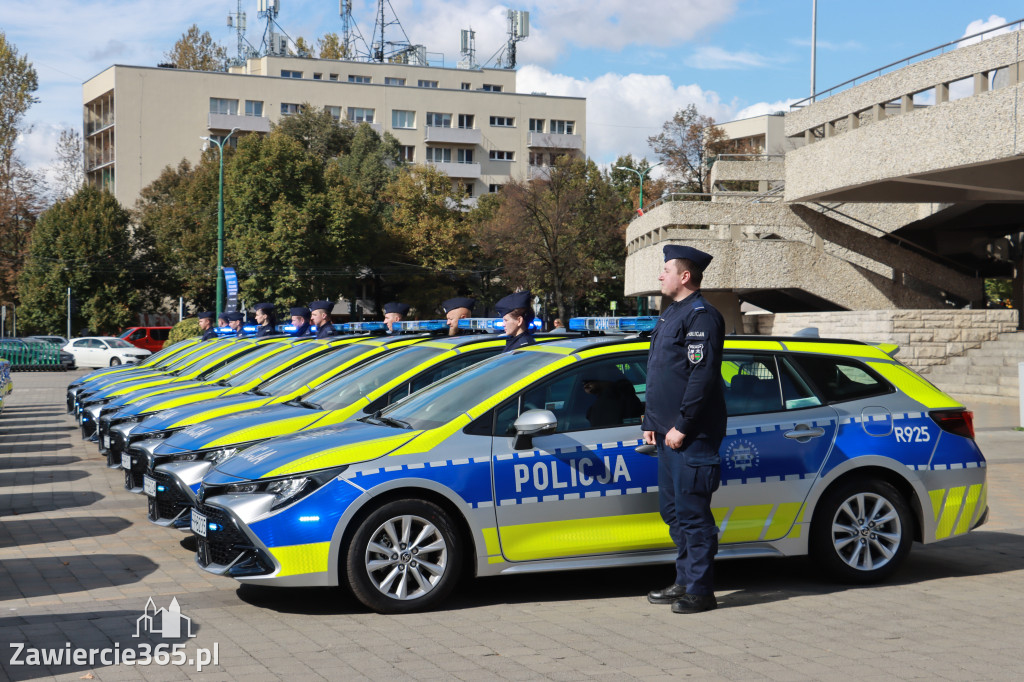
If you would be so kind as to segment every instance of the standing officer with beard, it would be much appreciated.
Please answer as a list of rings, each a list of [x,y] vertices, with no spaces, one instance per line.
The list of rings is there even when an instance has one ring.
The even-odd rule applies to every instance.
[[[471,317],[476,301],[475,299],[466,297],[456,297],[447,300],[442,303],[442,308],[446,316],[449,328],[449,336],[454,336],[459,335],[458,320]]]

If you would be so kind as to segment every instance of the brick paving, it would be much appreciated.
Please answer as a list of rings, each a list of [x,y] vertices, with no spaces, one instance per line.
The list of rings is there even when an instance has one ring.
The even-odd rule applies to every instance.
[[[144,498],[123,491],[121,472],[107,469],[93,444],[83,443],[63,407],[64,388],[78,373],[15,374],[16,389],[0,419],[0,648],[0,679],[132,680],[417,679],[498,680],[662,679],[797,680],[840,679],[1019,679],[1024,630],[1024,433],[1009,429],[1017,410],[978,404],[979,442],[988,459],[990,524],[968,536],[926,547],[916,544],[904,569],[884,585],[855,588],[824,582],[806,559],[727,561],[718,563],[719,611],[686,617],[646,603],[644,592],[671,579],[670,567],[652,567],[466,580],[443,611],[395,617],[368,613],[341,590],[258,588],[207,574],[194,565],[188,535],[147,523]],[[220,662],[197,673],[194,665],[157,667],[94,664],[11,666],[12,642],[35,648],[105,648],[140,651],[161,641],[132,635],[149,596],[162,608],[176,596],[197,637],[179,640],[190,658],[198,649],[217,647]]]

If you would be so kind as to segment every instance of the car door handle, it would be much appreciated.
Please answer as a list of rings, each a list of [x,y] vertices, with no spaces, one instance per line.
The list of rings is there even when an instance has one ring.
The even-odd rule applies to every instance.
[[[825,435],[825,429],[820,427],[809,428],[805,426],[801,425],[803,428],[799,427],[793,430],[785,432],[783,435],[787,438],[798,440],[814,438],[820,437]]]

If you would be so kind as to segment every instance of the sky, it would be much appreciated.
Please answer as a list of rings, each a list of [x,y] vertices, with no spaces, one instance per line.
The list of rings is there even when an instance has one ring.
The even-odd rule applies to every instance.
[[[782,110],[810,93],[811,0],[543,0],[525,0],[502,6],[491,0],[390,0],[411,43],[425,44],[432,60],[452,68],[459,59],[460,28],[476,30],[477,60],[485,63],[505,42],[507,8],[530,11],[530,36],[518,44],[518,91],[587,97],[587,155],[604,165],[625,154],[655,159],[647,142],[677,110],[691,104],[720,122]],[[18,155],[32,168],[44,171],[54,163],[56,141],[64,128],[82,129],[82,83],[113,64],[156,65],[193,22],[235,55],[236,33],[225,24],[228,13],[237,11],[238,0],[1,0],[0,29],[34,65],[39,75],[38,101],[24,117],[29,130],[18,141]],[[900,0],[896,2],[819,0],[817,16],[817,87],[818,91],[938,45],[1024,17],[1020,1]],[[313,41],[322,34],[341,31],[337,0],[280,0],[278,21],[289,35]],[[354,18],[364,37],[372,34],[375,0],[352,0]],[[240,0],[248,19],[248,39],[258,45],[263,30],[256,14],[258,0]]]

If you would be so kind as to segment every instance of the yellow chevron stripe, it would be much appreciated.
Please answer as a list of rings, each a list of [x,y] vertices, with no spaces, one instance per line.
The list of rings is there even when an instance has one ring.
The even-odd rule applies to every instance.
[[[959,519],[953,533],[955,535],[966,533],[971,529],[976,508],[982,492],[982,484],[974,484],[969,487]]]
[[[959,486],[949,489],[947,494],[938,523],[936,534],[936,539],[941,539],[949,537],[952,532],[965,498],[966,486]]]
[[[763,538],[767,540],[772,540],[784,537],[796,521],[798,514],[802,507],[802,503],[798,502],[792,503],[780,503],[776,508],[773,516]]]
[[[760,539],[765,527],[765,523],[774,506],[769,504],[736,507],[732,510],[725,527],[722,531],[720,537],[720,542],[724,543],[756,541]]]
[[[269,548],[270,552],[281,566],[281,572],[276,576],[280,577],[310,573],[326,572],[328,568],[329,542],[323,542],[299,545],[283,546]]]

